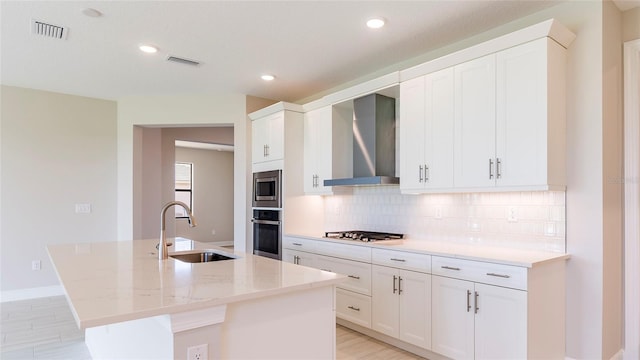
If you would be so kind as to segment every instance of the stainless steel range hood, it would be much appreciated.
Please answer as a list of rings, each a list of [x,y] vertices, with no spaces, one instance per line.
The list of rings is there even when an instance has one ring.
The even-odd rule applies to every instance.
[[[372,94],[353,100],[354,111],[353,132],[353,178],[332,179],[323,181],[325,186],[389,185],[399,184],[399,178],[395,176],[395,99],[378,94]]]

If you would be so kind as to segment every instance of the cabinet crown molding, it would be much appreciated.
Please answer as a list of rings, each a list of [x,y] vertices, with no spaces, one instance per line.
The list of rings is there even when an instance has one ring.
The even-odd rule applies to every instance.
[[[249,114],[248,115],[252,121],[274,113],[285,110],[301,113],[305,113],[302,105],[292,103],[284,102],[279,102],[274,104],[256,111]]]
[[[552,39],[563,47],[568,48],[575,38],[575,34],[558,21],[554,19],[550,19],[504,35],[460,50],[404,70],[400,71],[400,81],[406,81],[424,75],[477,58],[494,53],[531,41],[546,37],[548,37]]]

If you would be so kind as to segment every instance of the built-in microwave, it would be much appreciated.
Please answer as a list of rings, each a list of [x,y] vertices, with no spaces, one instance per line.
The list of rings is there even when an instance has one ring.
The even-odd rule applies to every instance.
[[[253,207],[262,207],[279,208],[282,206],[281,199],[281,186],[282,170],[272,170],[274,171],[254,172],[253,175],[253,198],[252,203]]]

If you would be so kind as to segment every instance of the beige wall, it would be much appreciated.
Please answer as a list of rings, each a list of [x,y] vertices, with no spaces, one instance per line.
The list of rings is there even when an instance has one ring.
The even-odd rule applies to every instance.
[[[1,164],[2,178],[1,189],[0,244],[1,250],[0,289],[5,296],[7,291],[58,285],[58,280],[48,259],[46,245],[59,243],[104,241],[116,239],[116,118],[117,106],[115,102],[14,87],[1,86]],[[75,203],[91,203],[92,212],[88,214],[75,214]],[[31,271],[31,260],[42,260],[42,271]]]
[[[176,148],[176,161],[193,163],[193,213],[197,220],[196,228],[190,228],[186,220],[177,220],[176,225],[176,235],[198,241],[209,242],[224,242],[233,241],[233,216],[234,212],[233,193],[233,152],[185,148]]]
[[[623,117],[622,106],[623,94],[622,14],[612,2],[607,1],[603,3],[603,60],[602,79],[603,112],[602,116],[603,130],[603,142],[602,146],[603,160],[603,282],[603,323],[602,358],[611,359],[623,346],[623,234],[624,227],[623,216],[623,180],[624,176],[623,165]]]
[[[635,40],[640,38],[640,7],[636,7],[636,8],[628,10],[623,13],[623,41]]]

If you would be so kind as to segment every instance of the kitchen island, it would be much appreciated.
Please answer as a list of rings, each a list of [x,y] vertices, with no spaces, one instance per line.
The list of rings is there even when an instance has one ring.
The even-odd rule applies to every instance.
[[[157,239],[120,242],[66,244],[48,246],[48,250],[78,326],[85,331],[86,342],[94,359],[109,358],[187,358],[188,353],[195,359],[225,359],[238,358],[270,359],[335,358],[335,284],[345,280],[344,276],[239,252],[234,253],[202,243],[188,242],[188,250],[209,249],[236,259],[203,263],[187,263],[171,258],[159,262],[156,249]]]

